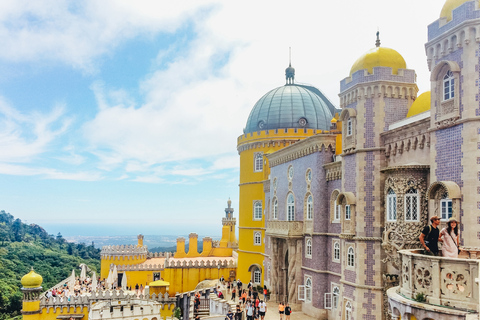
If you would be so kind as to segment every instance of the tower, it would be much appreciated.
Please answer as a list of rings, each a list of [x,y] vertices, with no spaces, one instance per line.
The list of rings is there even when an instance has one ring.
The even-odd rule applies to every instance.
[[[239,213],[239,242],[237,275],[244,282],[252,281],[257,284],[263,284],[264,280],[265,229],[264,209],[273,205],[265,201],[265,193],[270,189],[268,162],[264,155],[274,152],[317,133],[330,129],[331,120],[337,108],[315,87],[294,83],[295,69],[289,65],[285,72],[286,84],[267,92],[254,106],[248,118],[244,133],[237,140],[237,149],[240,156]]]
[[[389,48],[381,47],[378,31],[375,47],[364,54],[353,64],[349,76],[341,81],[340,99],[342,110],[340,117],[342,124],[342,182],[340,191],[334,203],[339,206],[341,229],[339,250],[347,253],[348,260],[341,266],[346,270],[341,280],[343,290],[341,305],[357,319],[373,316],[373,309],[379,314],[383,307],[382,275],[385,264],[379,262],[379,253],[382,249],[380,241],[375,240],[382,237],[382,229],[386,223],[383,213],[384,177],[388,172],[380,172],[381,168],[386,168],[382,134],[390,129],[390,125],[405,118],[410,107],[417,95],[416,76],[414,70],[407,69],[405,61],[397,51]],[[404,171],[415,170],[405,166]]]
[[[234,209],[231,206],[232,203],[230,199],[227,202],[227,208],[225,208],[225,216],[222,220],[222,238],[220,242],[220,247],[236,248],[238,247],[238,243],[235,232],[236,220],[233,216]]]
[[[32,268],[30,272],[22,277],[21,282],[22,286],[21,290],[23,294],[22,311],[23,318],[26,320],[34,320],[38,319],[41,312],[40,307],[40,294],[42,293],[42,289],[41,285],[43,281],[42,276],[36,273]]]

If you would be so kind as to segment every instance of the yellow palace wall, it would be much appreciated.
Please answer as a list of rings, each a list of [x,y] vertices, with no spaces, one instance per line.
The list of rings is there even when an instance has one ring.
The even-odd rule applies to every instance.
[[[142,263],[146,261],[148,256],[144,255],[140,255],[138,256],[123,256],[117,257],[119,256],[103,257],[101,259],[101,271],[100,276],[102,280],[107,278],[110,268],[110,266],[113,262],[113,264],[118,266],[121,265],[134,265]]]

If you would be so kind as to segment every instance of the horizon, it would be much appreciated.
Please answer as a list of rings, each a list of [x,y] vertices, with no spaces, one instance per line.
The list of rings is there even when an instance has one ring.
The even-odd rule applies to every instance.
[[[0,2],[0,41],[5,44],[0,56],[0,175],[0,203],[5,211],[24,221],[35,222],[53,233],[92,232],[106,232],[111,234],[148,233],[165,229],[176,234],[209,234],[221,231],[221,220],[229,197],[238,218],[239,157],[236,148],[237,138],[241,135],[251,109],[264,94],[285,83],[285,70],[289,62],[289,47],[292,47],[291,62],[296,71],[295,82],[316,86],[338,108],[339,81],[349,76],[350,68],[361,55],[375,46],[377,29],[383,47],[394,48],[404,57],[408,68],[416,70],[419,93],[431,90],[424,45],[427,40],[427,26],[438,19],[444,1],[429,0],[419,1],[406,0],[392,12],[390,1],[378,0],[331,2],[320,7],[318,1],[300,1],[295,3],[263,2],[227,2],[215,0],[180,2],[142,1],[133,3],[84,1],[54,2],[44,0],[32,2]]]

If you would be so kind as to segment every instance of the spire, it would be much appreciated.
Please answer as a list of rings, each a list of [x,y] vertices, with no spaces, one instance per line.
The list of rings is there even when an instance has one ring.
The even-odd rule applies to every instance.
[[[377,29],[376,37],[377,35],[376,44],[375,42],[376,47],[380,47],[380,43],[379,32]]]
[[[289,47],[289,67],[285,69],[286,80],[286,84],[293,84],[294,82],[295,73],[295,69],[292,67],[291,66],[291,47]]]

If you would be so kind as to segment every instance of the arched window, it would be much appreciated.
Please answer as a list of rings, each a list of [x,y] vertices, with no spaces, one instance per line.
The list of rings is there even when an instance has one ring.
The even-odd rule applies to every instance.
[[[305,301],[307,302],[311,302],[312,300],[312,281],[310,277],[307,277],[306,281],[305,282]]]
[[[451,70],[448,70],[443,79],[444,99],[442,100],[448,100],[452,98],[454,98],[455,93],[454,86],[454,76]]]
[[[351,220],[351,216],[350,205],[345,205],[345,220]]]
[[[334,261],[339,261],[340,259],[340,244],[337,240],[335,243],[334,241],[334,258],[333,256]]]
[[[406,192],[405,197],[405,221],[419,221],[419,199],[418,190],[413,188],[411,188]]]
[[[261,245],[261,232],[257,231],[255,232],[254,233],[254,245]]]
[[[311,238],[307,238],[306,241],[306,249],[305,253],[306,257],[311,258],[312,256],[312,240]]]
[[[355,256],[353,247],[350,246],[348,249],[347,258],[347,266],[352,267],[356,266],[355,265]]]
[[[273,202],[273,219],[278,219],[278,202],[276,197]]]
[[[340,298],[339,294],[340,292],[339,287],[335,286],[334,285],[332,292],[333,290],[333,308],[336,309],[338,308],[339,296]]]
[[[254,171],[257,172],[262,171],[263,169],[263,157],[262,153],[256,153],[254,157]]]
[[[347,121],[346,135],[349,136],[351,136],[353,132],[353,127],[352,120],[350,117]]]
[[[395,192],[390,188],[387,193],[387,221],[396,221],[397,219],[397,197]]]
[[[307,199],[307,220],[312,220],[313,218],[313,199],[312,195],[309,195]]]
[[[450,199],[448,199],[448,197],[447,193],[444,193],[440,201],[440,216],[441,220],[446,221],[450,218],[452,217],[453,209],[452,204],[452,200]]]
[[[290,193],[287,197],[287,220],[290,221],[294,221],[295,219],[295,202],[294,197],[292,193]]]
[[[345,320],[351,320],[352,318],[352,306],[350,301],[347,301],[345,305]]]
[[[254,205],[254,219],[257,220],[261,220],[262,218],[262,205],[261,201],[256,201]]]
[[[251,269],[252,271],[252,282],[255,284],[259,284],[261,281],[261,270],[257,267],[256,266]]]
[[[341,205],[339,204],[337,204],[337,200],[335,200],[335,202],[334,209],[335,207],[334,216],[334,221],[340,221],[341,215]]]

